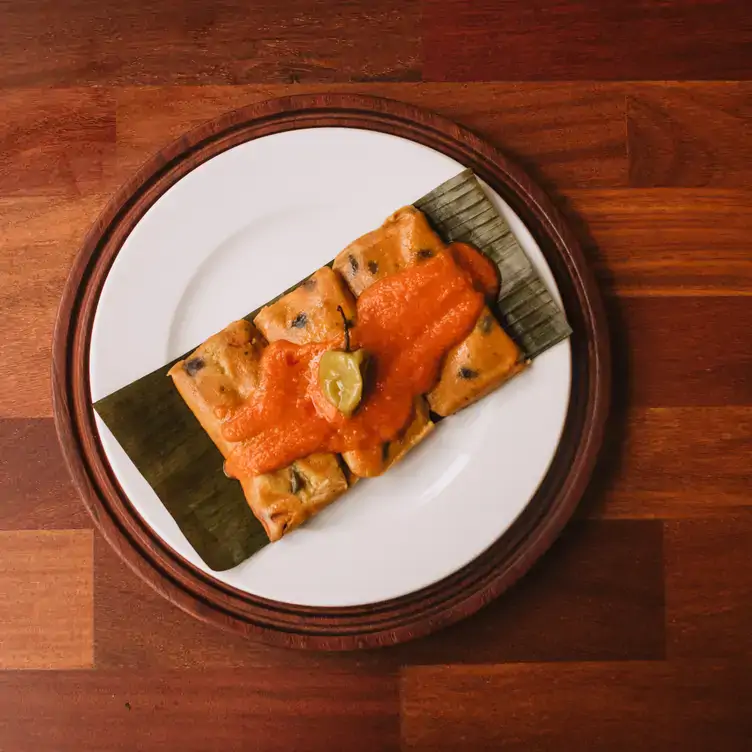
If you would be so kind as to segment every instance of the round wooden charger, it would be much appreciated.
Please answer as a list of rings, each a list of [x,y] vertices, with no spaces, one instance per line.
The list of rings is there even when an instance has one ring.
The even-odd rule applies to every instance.
[[[113,199],[88,236],[70,274],[58,314],[53,347],[53,393],[55,420],[65,457],[79,491],[103,535],[127,563],[158,592],[194,616],[227,629],[280,645],[318,649],[352,649],[387,645],[422,636],[472,614],[519,579],[549,547],[571,515],[588,482],[602,440],[610,390],[610,357],[606,322],[598,292],[576,240],[543,192],[517,167],[493,147],[465,129],[436,115],[399,102],[359,96],[322,94],[297,96],[269,101],[238,110],[195,129],[156,155]],[[541,486],[518,520],[494,545],[460,571],[427,588],[388,602],[345,608],[311,608],[266,600],[225,585],[196,568],[162,542],[137,514],[117,482],[98,439],[90,396],[88,351],[95,311],[104,280],[124,240],[158,197],[197,165],[244,141],[283,131],[323,126],[371,129],[407,138],[444,153],[473,170],[508,202],[534,235],[554,274],[572,329],[572,391],[564,431],[553,462]]]

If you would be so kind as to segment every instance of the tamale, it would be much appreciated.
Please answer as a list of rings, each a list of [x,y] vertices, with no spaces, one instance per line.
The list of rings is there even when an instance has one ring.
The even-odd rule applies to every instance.
[[[347,246],[335,259],[333,268],[343,276],[353,294],[357,297],[373,283],[441,250],[444,246],[441,240],[430,227],[424,214],[411,206],[402,208],[390,215],[380,227],[362,236]]]
[[[415,402],[414,415],[404,432],[393,440],[374,449],[364,450],[354,450],[344,453],[342,457],[353,474],[359,477],[374,477],[384,473],[387,469],[401,460],[407,453],[424,439],[435,427],[435,423],[431,420],[427,402],[423,397],[418,397]]]
[[[487,306],[470,335],[448,353],[443,363],[438,383],[427,396],[431,410],[441,416],[448,416],[483,397],[524,369],[527,364],[521,359],[519,349],[504,331]]]
[[[326,266],[320,269],[294,289],[261,310],[255,318],[254,323],[270,342],[283,339],[297,344],[324,341],[336,332],[341,332],[343,327],[343,315],[349,320],[353,319],[355,312],[355,302],[340,277],[330,268]]]
[[[479,399],[524,369],[525,363],[520,350],[495,319],[490,309],[486,306],[471,334],[450,352],[442,366],[438,384],[427,397],[432,410],[442,416],[447,416]],[[334,268],[340,270],[356,297],[381,278],[428,258],[447,247],[430,227],[424,214],[410,206],[401,209],[390,216],[381,227],[368,233],[347,246],[335,259]],[[366,268],[372,262],[378,265],[377,274],[370,274]]]
[[[331,340],[341,333],[344,327],[343,314],[349,324],[355,320],[355,302],[339,274],[328,267],[323,267],[293,290],[262,310],[253,321],[264,333],[270,341],[284,339],[301,344]],[[358,449],[343,453],[342,458],[355,476],[368,477],[379,475],[400,459],[427,435],[434,426],[424,399],[418,398],[414,416],[400,437],[374,449]],[[297,320],[302,321],[298,327],[293,323]]]
[[[546,287],[502,215],[496,210],[471,170],[465,170],[414,203],[416,207],[426,213],[437,232],[448,242],[458,241],[470,244],[484,253],[496,263],[501,275],[501,287],[496,305],[505,327],[521,349],[526,360],[531,360],[570,335],[572,331],[562,310]]]
[[[235,566],[268,544],[268,538],[245,499],[239,483],[222,475],[222,456],[166,376],[170,363],[97,401],[94,407],[120,445],[169,511],[193,548],[212,570],[225,570]],[[554,301],[504,221],[484,193],[474,175],[468,169],[413,203],[425,214],[436,237],[445,242],[466,241],[491,257],[501,270],[502,290],[496,305],[506,328],[522,349],[526,359],[532,359],[570,334],[564,313]],[[399,269],[390,267],[389,257],[368,256],[368,245],[352,246],[354,263],[347,259],[342,273],[358,296],[369,282],[364,272],[380,278]],[[285,478],[274,478],[269,484],[283,490]],[[431,245],[416,244],[408,238],[414,249],[431,251]],[[399,264],[410,262],[401,254]],[[245,317],[253,321],[258,311]],[[348,278],[348,266],[353,274]]]
[[[180,394],[223,455],[227,458],[235,445],[222,436],[222,418],[248,398],[259,385],[259,361],[265,344],[261,335],[253,325],[245,320],[239,320],[208,339],[187,358],[176,363],[169,372]],[[347,489],[347,481],[335,455],[320,453],[297,461],[272,473],[238,478],[251,510],[263,525],[271,541],[277,540],[333,501]]]

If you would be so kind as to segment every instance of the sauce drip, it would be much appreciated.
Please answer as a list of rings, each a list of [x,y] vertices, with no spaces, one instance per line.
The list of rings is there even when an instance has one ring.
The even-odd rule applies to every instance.
[[[328,342],[297,345],[283,340],[270,344],[262,354],[260,385],[251,398],[228,417],[221,430],[226,441],[240,442],[227,459],[225,470],[232,478],[270,472],[315,452],[344,452],[356,449],[373,449],[395,438],[411,419],[415,397],[429,391],[436,381],[443,356],[470,333],[484,305],[484,295],[498,290],[498,274],[491,261],[471,247],[459,244],[374,283],[357,300],[357,324],[349,331],[352,349],[363,348],[372,356],[362,401],[352,417],[345,417],[325,397],[318,383],[318,363],[325,350],[344,348],[344,334]]]

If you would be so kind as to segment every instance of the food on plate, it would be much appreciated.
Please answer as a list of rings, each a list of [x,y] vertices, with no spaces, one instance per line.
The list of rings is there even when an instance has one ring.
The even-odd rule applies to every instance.
[[[348,320],[353,318],[355,311],[355,302],[340,276],[327,266],[321,268],[292,291],[276,301],[262,308],[255,318],[254,323],[270,342],[282,340],[298,344],[323,341],[334,331],[341,332],[343,323],[342,318],[343,314]]]
[[[271,541],[276,541],[286,533],[294,529],[322,510],[348,489],[348,483],[337,455],[329,453],[316,453],[294,461],[287,467],[268,473],[247,476],[239,479],[245,495],[253,512],[262,523]]]
[[[446,247],[430,226],[424,214],[410,205],[395,212],[378,228],[353,241],[335,259],[333,267],[344,279],[354,295],[358,296],[374,283],[415,263],[430,258]]]
[[[347,451],[342,454],[343,458],[351,472],[357,477],[373,477],[381,474],[404,457],[408,452],[425,438],[434,429],[435,424],[431,419],[427,402],[424,397],[417,397],[414,405],[413,416],[406,428],[392,440],[374,448]]]
[[[223,420],[246,401],[259,388],[260,360],[266,345],[264,338],[250,322],[240,319],[210,338],[186,358],[175,364],[168,372],[182,397],[224,457],[229,457],[235,447],[234,442],[227,440],[222,433]],[[270,540],[277,540],[286,532],[296,527],[333,501],[347,489],[347,482],[338,458],[332,453],[316,453],[268,473],[243,475],[238,477],[249,505],[264,527]]]
[[[165,376],[173,364],[162,366],[95,402],[96,412],[166,508],[194,550],[210,569],[222,571],[238,565],[297,524],[358,480],[383,473],[412,447],[421,444],[427,457],[432,453],[431,440],[420,443],[446,417],[492,390],[572,333],[565,315],[515,237],[499,208],[470,170],[465,170],[394,214],[377,229],[362,236],[290,294],[285,292],[191,354],[182,356],[188,371],[172,370],[180,391]],[[407,305],[400,300],[409,282],[432,286],[428,278],[448,257],[444,283],[460,268],[472,279],[477,309],[457,341],[440,343],[436,352],[416,336],[415,327],[428,326],[428,341],[438,336],[429,325],[447,326],[442,314],[460,309],[454,301],[434,305],[429,288]],[[413,398],[420,368],[401,386],[386,366],[391,350],[407,352],[402,364],[439,363],[433,382]],[[255,342],[257,359],[233,361],[234,349],[219,345],[240,335],[244,344]],[[385,312],[388,294],[395,296],[396,305],[381,334],[393,331],[394,339],[376,337],[378,308]],[[396,394],[393,409],[373,404],[375,391],[386,375],[387,390]],[[280,409],[275,433],[270,412]],[[382,431],[373,430],[380,410]],[[202,369],[192,357],[204,354]],[[320,384],[308,391],[305,381]],[[184,407],[187,401],[198,420]],[[265,521],[259,524],[251,508]]]
[[[516,344],[504,331],[487,305],[482,311],[468,337],[453,348],[444,361],[438,382],[427,396],[431,410],[441,416],[447,416],[481,398],[524,369],[526,364]],[[444,245],[430,227],[423,213],[411,206],[399,210],[387,219],[383,226],[354,241],[335,258],[334,268],[341,271],[354,295],[358,296],[378,280],[411,266],[422,263],[444,249]],[[454,242],[449,248],[455,262],[472,275],[477,284],[491,301],[497,296],[500,283],[498,269],[489,259],[467,244]],[[378,265],[378,274],[371,275],[364,271],[372,261]]]
[[[222,420],[232,409],[242,404],[258,385],[260,352],[264,345],[261,335],[248,321],[242,320],[233,323],[208,339],[186,358],[175,364],[168,372],[184,400],[223,455],[228,456],[232,444],[224,439],[221,432]]]
[[[527,363],[521,359],[518,347],[505,332],[489,308],[484,307],[471,333],[461,342],[449,351],[444,361],[438,382],[426,396],[431,409],[440,416],[450,415],[485,396],[525,368]]]
[[[444,244],[419,210],[408,206],[392,214],[382,226],[348,245],[335,260],[258,313],[252,322],[238,321],[212,337],[169,371],[182,397],[225,457],[225,473],[241,483],[250,507],[275,541],[338,498],[355,479],[380,475],[429,435],[436,425],[430,411],[445,417],[482,397],[525,368],[525,358],[491,311],[500,283],[496,264],[474,248],[462,243]]]

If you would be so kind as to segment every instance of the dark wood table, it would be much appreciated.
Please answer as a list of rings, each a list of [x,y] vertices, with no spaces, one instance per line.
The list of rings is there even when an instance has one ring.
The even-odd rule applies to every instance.
[[[0,748],[3,752],[109,750],[455,750],[748,750],[752,748],[752,86],[752,10],[748,0],[502,0],[355,0],[96,2],[88,0],[0,0],[0,353]],[[609,311],[616,363],[613,418],[597,476],[563,538],[515,589],[466,622],[421,641],[375,652],[320,654],[272,649],[216,630],[182,613],[137,579],[99,537],[67,477],[52,424],[49,380],[50,338],[61,287],[84,234],[112,193],[146,158],[188,128],[238,106],[280,94],[341,90],[386,96],[436,110],[485,136],[526,166],[569,217],[598,275]]]

